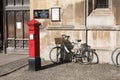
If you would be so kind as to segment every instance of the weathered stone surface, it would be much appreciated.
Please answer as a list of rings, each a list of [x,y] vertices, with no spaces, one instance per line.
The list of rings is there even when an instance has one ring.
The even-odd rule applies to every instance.
[[[49,19],[37,19],[40,23],[41,21],[42,26],[45,31],[43,33],[41,29],[40,35],[41,33],[40,44],[40,48],[41,56],[45,58],[45,59],[49,59],[49,53],[52,47],[55,46],[56,46],[55,43],[54,38],[59,37],[61,37],[62,34],[70,35],[71,36],[70,40],[72,41],[76,39],[80,39],[82,40],[81,44],[82,43],[86,42],[86,37],[89,45],[90,44],[92,48],[98,49],[98,53],[100,57],[100,62],[110,63],[110,56],[113,49],[120,46],[120,26],[118,26],[120,23],[120,19],[119,15],[120,11],[119,5],[120,1],[118,0],[109,0],[109,5],[107,9],[103,9],[99,11],[96,11],[99,9],[96,9],[96,0],[88,0],[88,4],[88,6],[85,6],[85,1],[87,1],[87,0],[34,0],[30,0],[30,8],[31,18],[33,18],[33,10],[36,9],[49,9],[50,16]],[[58,22],[52,22],[51,19],[51,8],[53,7],[60,7],[60,19],[62,19]],[[85,19],[87,13],[88,17],[88,21],[86,21],[86,17]],[[95,12],[95,11],[99,12],[95,14],[93,18],[93,15]],[[89,23],[91,25],[85,25]],[[90,15],[88,15],[89,13]],[[88,8],[88,11],[87,9]],[[102,51],[99,51],[100,50]]]

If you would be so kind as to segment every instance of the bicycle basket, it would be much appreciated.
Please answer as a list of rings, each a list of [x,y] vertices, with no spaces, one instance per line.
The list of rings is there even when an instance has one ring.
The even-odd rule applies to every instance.
[[[55,44],[62,44],[64,40],[63,38],[55,38]]]
[[[83,49],[90,49],[90,47],[87,43],[83,43],[83,45],[82,43],[80,47]]]
[[[85,43],[84,43],[80,45],[81,48],[86,49],[87,48],[87,44]]]

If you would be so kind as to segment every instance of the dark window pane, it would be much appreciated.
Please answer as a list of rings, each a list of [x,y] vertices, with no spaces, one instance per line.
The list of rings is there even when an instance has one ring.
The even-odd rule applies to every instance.
[[[14,0],[7,0],[7,5],[14,5]]]
[[[22,0],[15,0],[15,4],[18,5],[22,5]]]
[[[15,37],[14,34],[15,36],[14,25],[14,20],[15,22],[14,17],[14,12],[7,12],[7,19],[8,27],[7,25],[8,29],[8,38],[14,38]]]
[[[24,5],[29,5],[29,0],[24,0]]]
[[[20,12],[16,12],[16,38],[23,38],[23,26],[22,15],[22,11],[18,11]]]
[[[24,16],[24,38],[28,38],[28,28],[27,23],[30,19],[30,15],[29,11],[25,11]]]
[[[97,8],[107,8],[108,6],[108,0],[97,0]]]

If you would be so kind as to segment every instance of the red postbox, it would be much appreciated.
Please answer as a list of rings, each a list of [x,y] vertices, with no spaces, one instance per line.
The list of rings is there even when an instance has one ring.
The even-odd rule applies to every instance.
[[[29,41],[28,43],[29,47],[29,70],[31,70],[36,71],[40,69],[41,65],[40,53],[40,49],[39,44],[40,46],[39,41],[39,27],[41,24],[37,21],[34,19],[30,20],[28,23],[28,25],[29,29],[28,27]]]

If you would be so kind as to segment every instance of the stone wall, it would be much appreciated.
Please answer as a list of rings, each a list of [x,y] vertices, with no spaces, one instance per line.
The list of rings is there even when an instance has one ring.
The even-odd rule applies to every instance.
[[[109,9],[113,10],[112,9],[112,0],[110,0],[108,1]]]
[[[111,60],[111,54],[114,49],[120,46],[120,31],[119,31],[120,29],[118,28],[119,26],[116,27],[116,26],[109,27],[105,26],[99,26],[99,27],[98,29],[98,25],[96,28],[95,26],[93,30],[93,27],[89,27],[87,32],[87,36],[86,34],[86,30],[84,29],[77,28],[76,30],[75,28],[69,29],[56,28],[54,29],[48,29],[46,32],[46,36],[43,36],[45,37],[41,39],[41,57],[47,60],[49,60],[49,53],[51,49],[55,46],[56,46],[54,38],[62,37],[60,36],[63,34],[70,35],[70,40],[73,41],[77,39],[81,39],[83,41],[80,43],[85,43],[86,41],[86,37],[87,39],[88,44],[92,47],[90,48],[96,49],[96,53],[98,54],[100,63],[112,63]],[[41,32],[41,36],[43,33],[44,32]]]
[[[47,29],[46,35],[41,39],[40,43],[41,47],[40,51],[41,53],[41,57],[47,60],[49,60],[49,53],[52,48],[56,46],[55,42],[55,38],[60,38],[62,34],[65,34],[70,36],[70,41],[73,41],[77,39],[81,39],[83,44],[84,43],[86,42],[86,35],[85,37],[86,33],[85,30],[81,30],[81,31],[76,29],[72,30],[74,29],[65,29],[67,30],[59,29],[50,30],[52,29],[48,30]],[[45,32],[41,32],[41,37],[44,33]]]
[[[120,15],[119,17],[120,13],[120,4],[119,6],[120,2],[119,0],[112,0],[112,10],[114,14],[116,23],[116,25],[120,25]]]
[[[40,33],[40,49],[41,57],[47,59],[45,60],[49,60],[49,53],[52,47],[56,46],[55,43],[54,38],[59,37],[61,37],[62,34],[70,35],[70,40],[73,41],[76,39],[80,39],[83,41],[80,43],[85,43],[87,39],[88,44],[90,44],[92,48],[96,49],[99,56],[100,62],[101,63],[111,63],[111,54],[112,52],[115,48],[120,46],[120,31],[119,26],[113,26],[109,27],[104,25],[105,26],[94,26],[90,27],[84,26],[85,24],[85,0],[30,0],[30,16],[32,20],[33,16],[33,10],[36,9],[49,9],[50,13],[50,18],[48,19],[37,19],[42,23],[43,29]],[[52,22],[51,19],[51,8],[54,7],[61,7],[61,14],[60,12],[61,21],[57,22]],[[110,9],[112,9],[113,12],[115,17],[116,17],[116,23],[118,24],[120,23],[119,20],[119,1],[117,0],[116,1],[112,0],[110,4],[111,4]],[[88,27],[88,31],[86,35],[86,30]],[[93,6],[94,5],[90,5],[91,9]],[[92,11],[90,8],[90,12]]]
[[[93,0],[88,0],[88,16],[94,9],[94,5]]]
[[[36,1],[30,0],[30,16],[32,20],[33,16],[33,10],[36,9],[49,9],[50,14],[49,12],[50,18],[48,19],[39,19],[39,20],[42,24],[43,27],[46,28],[49,26],[47,25],[69,25],[67,24],[72,25],[76,25],[76,24],[80,25],[84,25],[85,23],[85,0],[34,0]],[[61,8],[61,12],[60,15],[61,21],[57,22],[52,22],[51,19],[51,8],[53,7],[59,7]]]
[[[48,19],[42,19],[40,20],[39,18],[39,20],[43,25],[43,27],[47,27],[49,25],[53,25],[64,24],[62,25],[66,24],[70,24],[74,25],[75,24],[84,25],[85,23],[85,0],[34,0],[36,1],[30,0],[30,17],[33,18],[33,10],[36,9],[47,9],[51,10],[52,6],[53,7],[61,7],[61,15],[60,13],[61,21],[59,22],[52,22],[51,19],[51,15],[50,16],[50,18]],[[120,23],[120,15],[119,17],[120,11],[120,1],[118,0],[109,0],[109,8],[112,10],[115,17],[116,24],[119,25]],[[95,4],[94,4],[96,0],[88,0],[89,4],[88,2],[89,6],[88,4],[89,8],[88,6],[89,11],[88,9],[88,14],[92,12],[93,8],[94,6],[95,8]],[[50,10],[50,15],[51,13],[51,12]]]

